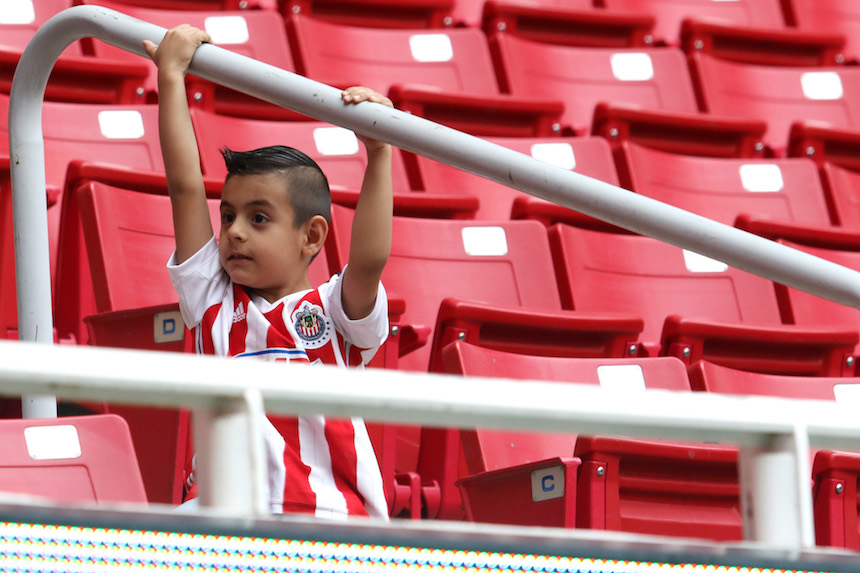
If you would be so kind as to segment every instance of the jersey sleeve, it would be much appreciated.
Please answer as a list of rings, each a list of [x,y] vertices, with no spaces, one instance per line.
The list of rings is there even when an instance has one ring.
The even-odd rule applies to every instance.
[[[321,296],[325,302],[328,314],[334,323],[336,329],[343,334],[344,338],[352,345],[365,350],[372,350],[371,356],[386,340],[389,332],[387,295],[383,285],[379,283],[378,292],[373,310],[365,317],[355,320],[350,319],[345,312],[342,301],[342,273],[340,273],[319,288]]]
[[[218,247],[214,236],[199,251],[180,264],[176,264],[176,256],[174,252],[167,264],[170,279],[179,297],[180,312],[187,327],[191,330],[200,324],[207,309],[213,305],[221,303],[230,289],[230,280],[220,263]]]

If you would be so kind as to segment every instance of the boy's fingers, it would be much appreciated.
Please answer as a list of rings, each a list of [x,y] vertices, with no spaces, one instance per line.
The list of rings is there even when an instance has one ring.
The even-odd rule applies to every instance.
[[[147,55],[153,60],[155,53],[157,49],[157,45],[152,42],[153,41],[147,40],[143,40],[142,44]]]

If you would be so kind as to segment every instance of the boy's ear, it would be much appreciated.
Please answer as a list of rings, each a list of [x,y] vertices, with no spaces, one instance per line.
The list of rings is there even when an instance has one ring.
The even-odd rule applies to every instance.
[[[327,237],[329,229],[329,225],[325,218],[319,215],[315,215],[306,223],[305,251],[308,256],[313,256],[321,251]]]

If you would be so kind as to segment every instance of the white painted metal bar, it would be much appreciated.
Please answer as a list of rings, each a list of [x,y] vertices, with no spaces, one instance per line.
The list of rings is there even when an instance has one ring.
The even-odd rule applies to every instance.
[[[860,450],[860,419],[856,415],[856,404],[662,391],[613,392],[586,385],[452,377],[379,370],[363,371],[297,364],[241,363],[217,357],[99,348],[0,342],[0,394],[15,395],[27,388],[73,400],[97,400],[190,408],[223,419],[223,424],[196,426],[204,437],[203,451],[218,450],[212,462],[199,467],[201,493],[209,505],[251,515],[260,511],[259,487],[253,485],[262,471],[248,452],[249,426],[262,410],[255,395],[263,398],[266,411],[287,415],[359,416],[368,420],[441,426],[507,428],[529,431],[590,433],[657,438],[713,441],[742,445],[741,474],[747,538],[784,549],[814,546],[808,453],[810,446]],[[242,494],[234,491],[249,486]]]

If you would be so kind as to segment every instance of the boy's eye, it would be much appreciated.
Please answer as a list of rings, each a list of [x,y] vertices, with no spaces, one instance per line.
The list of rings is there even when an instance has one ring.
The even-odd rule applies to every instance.
[[[235,217],[232,213],[222,213],[221,216],[221,220],[222,224],[227,222],[227,224],[232,223]]]
[[[265,215],[261,214],[255,214],[252,218],[252,222],[256,224],[260,224],[264,223],[268,221],[268,219]]]

